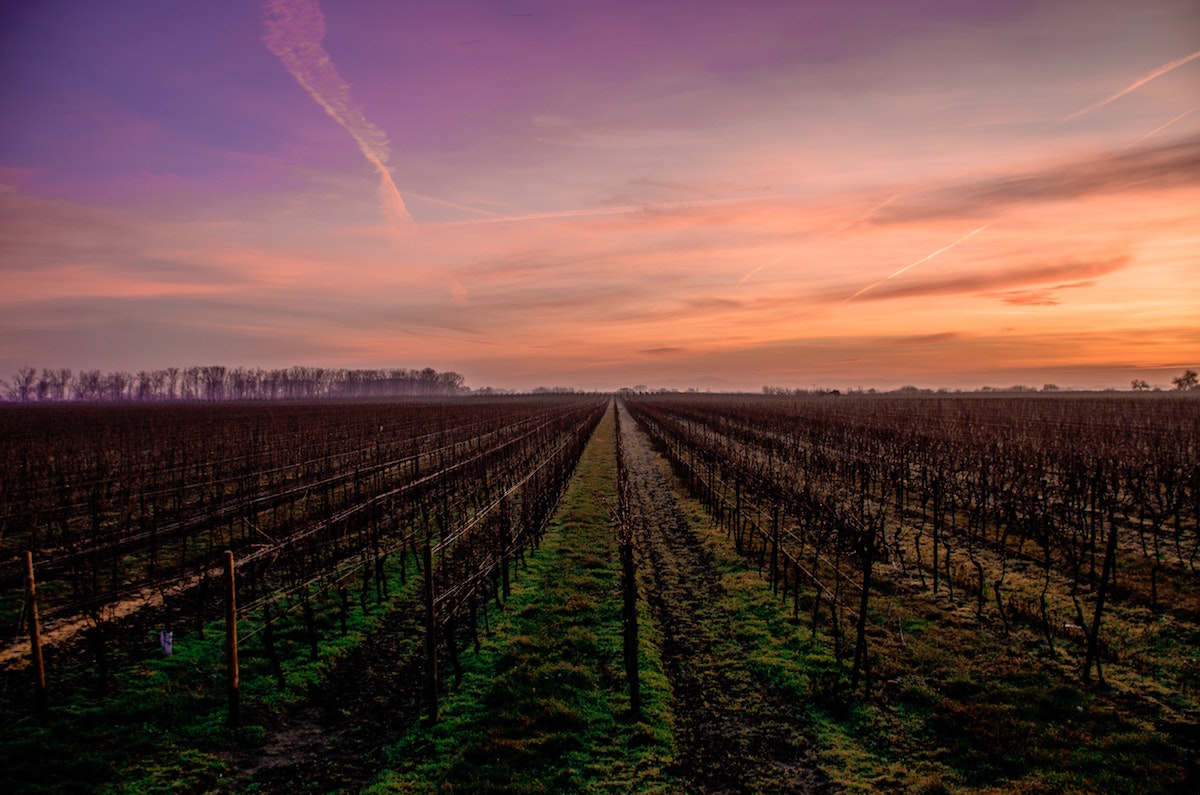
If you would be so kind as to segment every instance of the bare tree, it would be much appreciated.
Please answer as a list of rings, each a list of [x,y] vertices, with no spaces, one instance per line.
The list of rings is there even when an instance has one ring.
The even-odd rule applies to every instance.
[[[187,399],[197,399],[200,395],[200,388],[201,372],[202,368],[196,366],[192,366],[185,369],[182,375],[181,392],[180,397]]]
[[[55,376],[55,371],[43,368],[41,376],[36,383],[36,395],[39,402],[45,401],[51,398]]]
[[[1188,391],[1200,388],[1200,378],[1195,370],[1188,369],[1182,375],[1172,379],[1172,383],[1175,384],[1177,390],[1182,391]]]
[[[68,368],[59,368],[56,373],[56,378],[54,384],[54,399],[61,401],[66,399],[69,393],[73,378],[72,370]]]
[[[204,397],[208,400],[219,400],[224,399],[225,395],[226,367],[217,365],[213,365],[202,368],[202,376],[204,387]]]
[[[152,378],[149,372],[143,370],[138,372],[136,381],[137,381],[136,393],[139,401],[146,401],[153,397],[153,393]]]
[[[92,400],[97,399],[100,395],[102,378],[100,370],[83,370],[79,372],[75,385],[75,395],[78,400]]]
[[[163,390],[167,379],[167,371],[159,369],[154,371],[150,374],[151,382],[151,392],[152,396],[158,399],[164,398]]]
[[[12,379],[12,387],[11,392],[12,396],[23,402],[28,402],[30,395],[34,393],[34,387],[37,371],[31,367],[22,367],[14,375]]]
[[[240,366],[232,369],[217,365],[138,371],[136,375],[123,371],[81,370],[76,378],[71,369],[43,369],[39,378],[34,367],[22,368],[8,381],[0,381],[9,399],[22,401],[85,400],[137,400],[142,402],[165,399],[195,400],[316,399],[375,396],[456,395],[470,392],[462,375],[452,371],[440,372],[430,367],[419,369],[354,369],[295,366],[289,368],[268,370]],[[571,388],[557,387],[552,389],[542,388],[540,392],[571,393]]]
[[[133,377],[130,373],[123,371],[112,371],[104,380],[103,394],[107,399],[114,400],[120,400],[126,396],[126,391],[130,389],[134,381]]]

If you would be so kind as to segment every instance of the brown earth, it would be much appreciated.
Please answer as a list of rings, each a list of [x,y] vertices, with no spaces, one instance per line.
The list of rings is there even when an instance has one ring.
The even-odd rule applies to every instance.
[[[643,595],[663,635],[662,659],[671,687],[679,753],[672,773],[688,784],[688,790],[718,793],[766,792],[811,793],[832,791],[832,785],[817,769],[811,753],[811,745],[802,731],[803,719],[794,705],[794,695],[773,687],[746,665],[739,633],[730,609],[723,604],[724,590],[716,564],[694,532],[680,506],[676,484],[645,435],[621,405],[623,442],[626,452],[634,516],[638,526],[639,567],[646,573],[641,582],[650,586]]]

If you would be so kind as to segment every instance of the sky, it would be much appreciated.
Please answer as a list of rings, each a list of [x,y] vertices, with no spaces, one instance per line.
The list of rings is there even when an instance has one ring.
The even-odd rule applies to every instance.
[[[0,379],[24,366],[138,370],[198,364],[237,366],[428,367],[462,373],[470,387],[614,389],[625,386],[714,389],[1041,386],[1126,389],[1134,378],[1165,387],[1186,368],[1200,369],[1200,5],[1191,0],[946,0],[809,2],[422,0],[212,0],[205,2],[19,0],[0,9]]]

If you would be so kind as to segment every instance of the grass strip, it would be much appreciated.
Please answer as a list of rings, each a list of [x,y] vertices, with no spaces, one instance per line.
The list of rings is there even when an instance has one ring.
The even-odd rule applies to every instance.
[[[441,706],[441,721],[435,726],[416,725],[388,751],[390,769],[367,791],[377,793],[678,792],[679,786],[664,771],[674,754],[669,688],[658,653],[658,634],[641,603],[639,625],[642,719],[632,717],[623,669],[620,574],[611,509],[616,507],[613,422],[611,410],[601,422],[584,452],[573,479],[538,551],[527,559],[500,618],[493,621],[493,636],[484,642],[479,653],[464,654],[462,685],[449,687]]]

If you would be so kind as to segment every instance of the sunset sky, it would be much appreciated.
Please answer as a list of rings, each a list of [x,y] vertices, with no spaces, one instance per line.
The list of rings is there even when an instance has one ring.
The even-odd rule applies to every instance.
[[[205,3],[19,1],[0,12],[0,379],[22,366],[137,370],[210,363],[238,366],[431,367],[463,373],[469,386],[614,388],[630,385],[758,390],[764,385],[841,388],[1042,386],[1127,388],[1134,377],[1165,387],[1186,368],[1200,369],[1200,4],[1192,0],[773,2],[630,2],[213,0]]]

